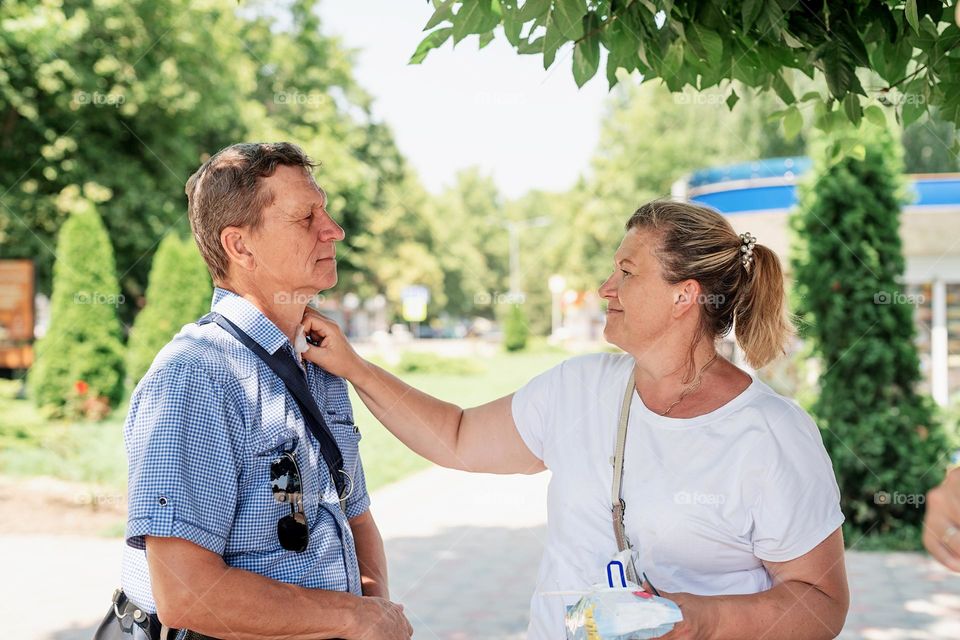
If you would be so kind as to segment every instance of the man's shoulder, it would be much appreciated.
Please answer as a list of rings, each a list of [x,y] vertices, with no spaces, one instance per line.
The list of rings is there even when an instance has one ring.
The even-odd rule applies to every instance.
[[[149,377],[160,377],[181,376],[188,372],[205,375],[214,381],[222,383],[232,379],[236,380],[256,375],[256,356],[231,336],[214,324],[199,325],[192,323],[184,326],[178,334],[160,350],[153,362],[147,375]]]

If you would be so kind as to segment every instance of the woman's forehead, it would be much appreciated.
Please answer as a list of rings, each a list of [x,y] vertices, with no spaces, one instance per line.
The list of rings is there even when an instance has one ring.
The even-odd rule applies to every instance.
[[[618,262],[627,259],[637,263],[653,258],[657,242],[656,234],[652,231],[635,227],[627,231],[622,240],[620,246],[615,254],[615,258]]]

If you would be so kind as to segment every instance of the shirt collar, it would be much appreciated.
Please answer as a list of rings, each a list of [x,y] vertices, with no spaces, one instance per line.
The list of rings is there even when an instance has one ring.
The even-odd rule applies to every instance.
[[[232,322],[247,334],[270,354],[274,354],[279,349],[285,345],[290,345],[289,340],[285,334],[255,306],[246,299],[231,291],[216,287],[213,296],[211,310],[220,314]]]

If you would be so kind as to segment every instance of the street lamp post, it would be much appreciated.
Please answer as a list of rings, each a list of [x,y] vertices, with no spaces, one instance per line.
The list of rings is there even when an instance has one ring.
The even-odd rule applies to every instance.
[[[508,231],[509,237],[510,265],[510,293],[512,297],[521,294],[521,285],[520,280],[521,276],[520,265],[520,235],[522,230],[529,228],[546,226],[550,223],[550,218],[545,216],[518,221],[508,220],[502,223]]]
[[[548,287],[551,293],[552,301],[551,337],[557,337],[562,324],[561,305],[561,295],[566,287],[566,280],[562,275],[554,274],[548,280]]]

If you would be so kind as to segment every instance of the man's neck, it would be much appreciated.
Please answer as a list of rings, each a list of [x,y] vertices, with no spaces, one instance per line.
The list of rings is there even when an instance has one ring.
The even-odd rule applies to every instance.
[[[259,310],[285,334],[291,344],[295,344],[297,330],[301,323],[306,307],[306,299],[303,295],[296,292],[282,291],[267,292],[250,287],[238,287],[227,284],[221,284],[220,287],[229,290],[247,300]]]

